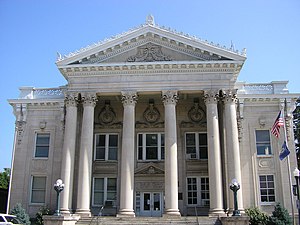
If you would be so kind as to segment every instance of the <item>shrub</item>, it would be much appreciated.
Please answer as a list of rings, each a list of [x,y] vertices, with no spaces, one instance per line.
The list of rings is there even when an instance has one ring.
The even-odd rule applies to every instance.
[[[43,215],[51,215],[53,214],[52,210],[48,207],[47,206],[43,206],[43,208],[42,206],[36,214],[36,217],[35,224],[39,225],[43,225],[44,224],[43,219]]]
[[[275,207],[273,213],[272,211],[272,216],[270,217],[270,221],[269,225],[292,225],[291,217],[289,215],[288,211],[279,203],[277,203]]]
[[[259,208],[255,207],[252,207],[245,210],[246,214],[249,216],[250,220],[250,225],[267,225],[269,222],[269,217],[266,213],[262,212]]]
[[[30,219],[29,215],[25,212],[25,210],[20,203],[17,203],[12,209],[10,213],[13,215],[14,215],[19,219],[22,224],[26,225],[30,225],[31,223],[30,224]]]

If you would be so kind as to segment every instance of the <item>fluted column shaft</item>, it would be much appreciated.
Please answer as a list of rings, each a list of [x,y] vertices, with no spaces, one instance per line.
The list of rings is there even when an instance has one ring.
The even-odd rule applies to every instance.
[[[162,99],[164,104],[165,110],[165,216],[181,216],[178,208],[178,186],[177,149],[177,140],[176,117],[176,105],[178,98],[176,91],[164,91],[162,94]]]
[[[137,100],[137,96],[135,92],[122,92],[122,100],[124,109],[123,122],[122,144],[121,161],[121,176],[120,199],[120,208],[117,216],[120,217],[125,216],[134,217],[135,215],[133,208],[134,192],[134,143],[135,137],[134,139],[135,131],[135,105]]]
[[[95,95],[91,94],[84,93],[82,94],[83,112],[80,148],[79,161],[78,182],[77,205],[76,213],[84,215],[90,215],[91,178],[92,159],[93,147],[93,139],[94,117],[94,108],[96,104],[97,99]]]
[[[206,91],[204,98],[206,104],[207,124],[208,153],[208,164],[209,178],[210,200],[210,215],[219,214],[224,214],[223,205],[222,177],[221,168],[221,161],[220,142],[219,131],[218,108],[218,91]]]
[[[66,112],[65,123],[64,141],[63,145],[62,154],[62,159],[61,178],[65,185],[64,190],[61,194],[61,213],[71,213],[70,210],[72,210],[73,183],[74,175],[75,148],[76,140],[77,113],[77,94],[74,95],[68,94],[65,99]]]
[[[236,90],[229,90],[224,92],[224,99],[223,99],[225,107],[224,108],[225,123],[226,137],[226,144],[228,172],[228,186],[234,177],[240,183],[241,187],[238,193],[238,206],[241,211],[243,211],[243,198],[242,194],[241,175],[240,156],[238,136],[238,130],[236,112]],[[233,195],[231,192],[229,195],[229,207],[232,208],[233,206]]]

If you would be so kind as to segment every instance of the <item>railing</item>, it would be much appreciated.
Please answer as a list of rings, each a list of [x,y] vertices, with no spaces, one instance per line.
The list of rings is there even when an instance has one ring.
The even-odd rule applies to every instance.
[[[22,99],[51,99],[64,98],[64,88],[41,88],[25,87],[21,87],[20,89],[20,93],[19,98]]]
[[[104,206],[101,206],[99,211],[98,215],[93,217],[89,224],[90,225],[91,225],[94,220],[96,219],[96,224],[99,225],[99,217],[103,216],[102,215],[102,211],[103,213]]]

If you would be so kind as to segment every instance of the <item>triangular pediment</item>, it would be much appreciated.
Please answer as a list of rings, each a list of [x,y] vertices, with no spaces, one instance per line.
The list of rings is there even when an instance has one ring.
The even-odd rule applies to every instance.
[[[150,62],[173,61],[179,62],[190,61],[218,61],[222,60],[227,61],[243,61],[246,59],[245,55],[233,51],[201,40],[193,37],[151,24],[147,24],[140,27],[99,43],[87,47],[63,57],[60,54],[57,62],[56,62],[59,68],[66,66],[85,64],[105,64],[109,63],[118,64],[122,64],[140,62]]]
[[[148,175],[150,174],[155,175],[153,174],[157,175],[164,174],[164,170],[159,167],[159,166],[152,162],[148,163],[147,163],[137,168],[135,172],[136,175]]]

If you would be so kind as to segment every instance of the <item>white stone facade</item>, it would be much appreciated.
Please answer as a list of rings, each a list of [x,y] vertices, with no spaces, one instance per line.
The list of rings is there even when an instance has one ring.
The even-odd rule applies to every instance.
[[[10,208],[20,202],[32,216],[44,204],[54,209],[56,204],[56,194],[52,186],[60,177],[66,185],[61,197],[61,211],[66,214],[75,213],[82,215],[97,214],[103,203],[115,216],[146,216],[215,215],[224,214],[233,207],[233,199],[229,184],[234,177],[242,184],[238,195],[238,203],[241,211],[250,206],[258,206],[272,212],[275,202],[280,202],[291,211],[291,201],[288,171],[286,160],[280,161],[278,157],[283,139],[283,129],[279,140],[271,134],[270,130],[279,111],[286,105],[286,130],[290,154],[289,158],[291,170],[296,166],[291,115],[298,95],[288,93],[286,81],[263,84],[249,84],[237,82],[237,77],[246,59],[245,50],[241,53],[205,42],[199,39],[155,25],[153,19],[149,17],[144,25],[66,56],[59,56],[56,65],[68,82],[67,86],[45,89],[26,87],[20,88],[20,98],[9,100],[16,117],[16,127],[12,182],[10,192]],[[264,138],[257,138],[259,134]]]

